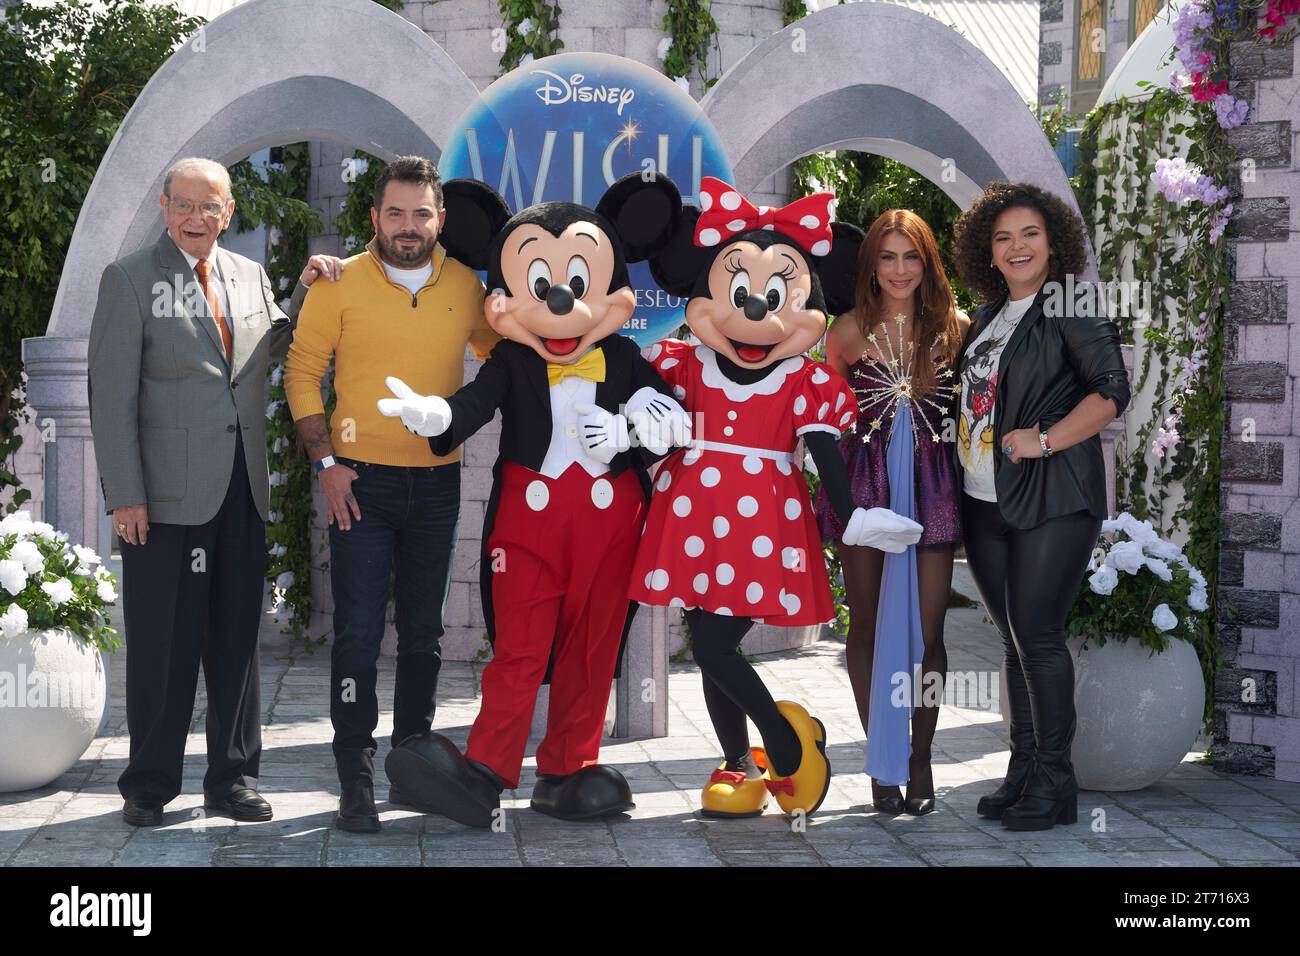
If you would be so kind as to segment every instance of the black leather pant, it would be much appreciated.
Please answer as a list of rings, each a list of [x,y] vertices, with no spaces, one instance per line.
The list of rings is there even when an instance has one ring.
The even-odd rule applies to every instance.
[[[1003,640],[1009,701],[1012,762],[1033,758],[1069,773],[1071,744],[1075,733],[1074,677],[1072,660],[1065,643],[1064,625],[1100,534],[1101,520],[1083,511],[1053,518],[1032,529],[1017,529],[1004,522],[997,504],[962,494],[962,513],[966,551],[972,576],[985,606]]]

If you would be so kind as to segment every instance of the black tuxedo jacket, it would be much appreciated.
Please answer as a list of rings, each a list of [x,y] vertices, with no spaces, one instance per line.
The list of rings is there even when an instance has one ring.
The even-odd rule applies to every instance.
[[[1015,528],[1030,529],[1053,517],[1084,511],[1104,520],[1108,513],[1104,459],[1099,435],[1055,453],[1050,458],[1024,459],[1015,464],[1001,452],[1001,436],[1008,431],[1036,426],[1045,430],[1063,418],[1086,396],[1094,392],[1112,400],[1119,416],[1130,401],[1130,386],[1115,325],[1103,316],[1071,315],[1068,308],[1044,307],[1048,299],[1042,290],[1018,324],[1000,357],[994,416],[994,469],[997,503],[1004,519]],[[960,371],[968,348],[1006,302],[1006,295],[975,310],[956,365]],[[952,453],[960,485],[963,468],[955,441]]]
[[[480,589],[489,642],[495,640],[494,614],[492,609],[491,562],[486,555],[498,505],[503,462],[510,461],[538,472],[548,451],[553,429],[546,361],[530,347],[508,340],[498,342],[474,379],[446,399],[452,410],[451,426],[444,434],[428,439],[435,454],[446,455],[491,421],[498,409],[503,417],[498,459],[493,467],[493,485],[484,519],[480,565]],[[596,384],[596,405],[617,414],[634,393],[646,385],[670,396],[670,390],[631,338],[615,334],[596,343],[605,352],[606,380]],[[644,493],[648,498],[650,489],[646,469],[655,458],[642,448],[635,447],[614,457],[610,464],[611,478],[631,468],[636,470]],[[631,601],[623,635],[624,643],[637,605]]]

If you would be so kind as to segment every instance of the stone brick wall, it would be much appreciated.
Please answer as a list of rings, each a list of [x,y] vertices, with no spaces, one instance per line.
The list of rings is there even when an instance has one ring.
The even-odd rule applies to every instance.
[[[1073,57],[1073,23],[1075,0],[1040,0],[1039,25],[1039,102],[1049,102],[1058,90],[1062,90],[1069,96]]]
[[[1226,416],[1221,497],[1223,534],[1220,564],[1219,625],[1226,663],[1215,688],[1215,762],[1223,769],[1300,781],[1300,700],[1295,689],[1300,670],[1300,413],[1294,399],[1300,370],[1300,129],[1294,128],[1300,99],[1299,45],[1259,46],[1245,34],[1230,49],[1232,91],[1252,103],[1248,122],[1228,135],[1242,163],[1231,230],[1234,270],[1225,342]]]

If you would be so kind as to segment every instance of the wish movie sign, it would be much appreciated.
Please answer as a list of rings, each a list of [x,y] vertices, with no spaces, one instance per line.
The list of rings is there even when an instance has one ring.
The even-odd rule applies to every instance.
[[[711,175],[730,182],[732,172],[716,132],[691,96],[666,76],[636,62],[607,54],[568,52],[522,65],[490,85],[458,122],[438,165],[444,178],[473,177],[497,189],[514,212],[542,201],[569,201],[592,207],[614,181],[630,173],[665,173],[680,187],[685,202],[696,206],[701,177]],[[684,299],[667,294],[656,284],[644,262],[628,267],[638,306],[623,331],[644,346],[673,333],[683,322]]]

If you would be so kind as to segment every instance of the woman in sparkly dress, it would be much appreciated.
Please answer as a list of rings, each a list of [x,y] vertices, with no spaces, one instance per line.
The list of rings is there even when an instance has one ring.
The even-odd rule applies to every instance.
[[[867,742],[866,772],[871,775],[873,803],[878,812],[924,814],[935,808],[930,758],[947,662],[942,632],[951,586],[954,546],[961,541],[958,487],[952,462],[955,398],[953,364],[970,320],[956,308],[931,229],[918,215],[906,210],[888,210],[874,221],[859,248],[856,308],[836,319],[826,338],[826,359],[853,387],[860,408],[856,424],[840,442],[857,507],[888,507],[923,524],[921,541],[900,555],[840,544],[841,527],[824,494],[817,495],[816,516],[824,539],[836,541],[850,612],[846,663]]]

